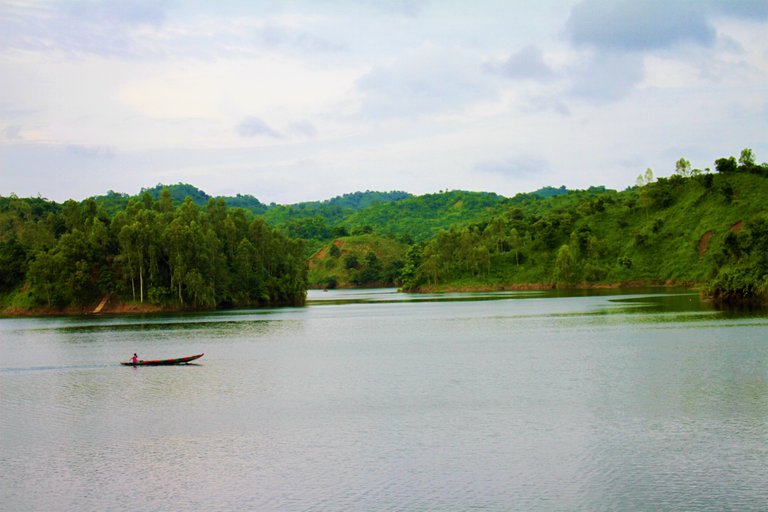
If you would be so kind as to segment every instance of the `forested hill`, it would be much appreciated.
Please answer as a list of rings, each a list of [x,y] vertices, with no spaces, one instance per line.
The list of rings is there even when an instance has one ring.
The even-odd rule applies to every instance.
[[[756,165],[750,150],[745,150],[738,162],[734,157],[717,159],[715,174],[694,170],[683,158],[678,163],[677,172],[669,178],[654,179],[652,171],[640,176],[638,186],[622,192],[596,189],[555,196],[544,201],[513,204],[487,220],[442,231],[424,245],[412,247],[404,264],[403,285],[411,290],[502,287],[531,285],[572,287],[670,283],[706,286],[711,295],[723,301],[747,299],[761,301],[768,299],[768,165]]]
[[[250,195],[215,199],[187,184],[145,190],[139,197],[113,193],[79,202],[59,204],[39,198],[0,197],[0,299],[4,308],[73,307],[87,308],[106,297],[173,308],[302,303],[306,286],[366,286],[397,285],[409,290],[496,289],[537,286],[579,287],[654,284],[699,285],[720,301],[768,301],[768,164],[756,165],[751,150],[745,149],[740,156],[717,159],[714,172],[695,170],[681,157],[672,177],[655,179],[650,169],[638,177],[638,185],[621,192],[598,187],[577,191],[551,187],[509,198],[492,193],[449,191],[415,197],[403,192],[364,192],[349,194],[329,200],[289,206],[263,205]]]
[[[299,305],[304,303],[307,288],[305,250],[301,241],[291,239],[240,209],[226,207],[224,201],[211,199],[203,210],[189,197],[176,207],[166,188],[156,202],[147,191],[137,200],[129,199],[125,209],[110,217],[93,198],[80,203],[68,201],[60,205],[41,199],[0,198],[0,298],[6,312],[71,310],[85,311],[131,303],[134,310],[145,310],[150,306],[163,309],[195,309],[228,306]]]
[[[193,185],[185,183],[178,183],[169,185],[159,184],[150,188],[143,188],[136,196],[110,191],[103,195],[91,197],[109,215],[113,215],[126,208],[130,198],[138,199],[146,192],[155,200],[159,200],[163,189],[167,189],[174,205],[179,206],[188,196],[196,205],[204,207],[210,199],[223,199],[227,206],[241,208],[257,215],[262,215],[270,211],[266,216],[266,220],[272,224],[279,224],[291,217],[302,217],[318,215],[330,218],[339,216],[336,212],[343,211],[347,213],[365,208],[377,203],[392,202],[411,197],[408,193],[400,191],[383,192],[371,191],[347,193],[327,200],[303,202],[291,205],[264,204],[251,194],[238,194],[234,196],[211,196]]]
[[[213,197],[192,185],[184,183],[180,183],[172,185],[159,184],[151,188],[143,188],[139,194],[130,197],[128,194],[111,191],[104,195],[91,197],[109,216],[113,216],[127,208],[130,199],[139,200],[145,192],[155,201],[160,199],[163,189],[167,189],[174,207],[180,205],[186,198],[190,198],[194,204],[200,207],[206,206],[210,199],[223,199],[228,206],[241,208],[255,214],[263,214],[270,208],[251,195],[239,195],[228,197]]]
[[[400,268],[399,279],[393,282],[411,291],[545,287],[603,287],[653,285],[697,286],[720,302],[759,303],[768,299],[768,164],[756,165],[750,150],[745,150],[738,161],[733,157],[717,159],[714,172],[692,169],[685,159],[678,160],[673,176],[655,179],[651,170],[638,177],[638,186],[619,192],[599,187],[562,193],[520,194],[512,198],[456,192],[414,198],[361,210],[342,221],[357,228],[358,233],[377,233],[405,240],[404,235],[433,232],[423,238],[410,240],[411,246],[400,246],[405,253],[401,260],[377,247],[371,240],[339,235],[319,248],[312,256],[308,281],[315,286],[370,286],[392,278],[392,268]],[[361,225],[369,225],[369,230],[358,231]]]

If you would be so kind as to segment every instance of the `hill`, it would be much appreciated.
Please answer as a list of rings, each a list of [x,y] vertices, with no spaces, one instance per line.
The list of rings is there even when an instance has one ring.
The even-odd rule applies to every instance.
[[[494,193],[459,191],[448,191],[439,193],[407,198],[396,202],[376,204],[353,213],[343,220],[342,225],[350,231],[358,230],[370,225],[375,232],[410,241],[422,241],[432,238],[440,231],[454,225],[475,222],[491,216],[505,202],[505,198]]]
[[[93,198],[80,203],[71,200],[59,205],[40,199],[0,198],[0,262],[2,269],[0,284],[0,301],[6,313],[43,313],[72,312],[81,313],[107,307],[106,312],[129,303],[131,311],[197,309],[218,307],[303,304],[306,296],[306,261],[303,243],[291,239],[240,209],[224,207],[224,202],[211,200],[203,211],[189,197],[179,206],[173,205],[165,188],[157,202],[146,192],[138,200],[128,199],[126,208],[111,217]]]
[[[398,282],[407,248],[407,245],[390,238],[367,234],[339,238],[324,246],[309,258],[308,267],[308,282],[310,287],[321,288],[377,287],[395,286]]]
[[[650,169],[638,178],[638,185],[621,192],[600,187],[578,190],[550,187],[508,198],[485,192],[449,191],[415,197],[403,192],[357,192],[322,201],[283,206],[263,204],[250,195],[216,199],[188,184],[153,187],[134,197],[109,191],[106,195],[61,205],[38,198],[0,197],[0,295],[16,303],[82,304],[100,297],[105,290],[123,296],[146,283],[149,296],[159,301],[207,306],[237,304],[301,302],[297,287],[306,282],[317,287],[401,285],[412,291],[530,287],[593,287],[663,284],[697,286],[721,303],[768,303],[768,164],[756,165],[750,149],[744,149],[738,162],[735,157],[717,159],[714,173],[694,169],[682,158],[673,177],[654,179]],[[260,272],[278,272],[282,279],[252,282],[273,287],[251,294],[238,286],[250,280],[246,259],[259,257]],[[197,245],[180,252],[184,231],[197,236]],[[280,266],[280,251],[290,247],[290,269]],[[267,250],[271,263],[263,267]]]
[[[229,207],[241,208],[257,215],[265,213],[268,207],[251,195],[240,195],[225,197],[214,197],[189,184],[180,183],[172,185],[159,184],[151,188],[142,188],[139,194],[132,196],[125,193],[120,193],[110,190],[104,195],[90,197],[111,217],[126,209],[130,199],[138,200],[146,193],[154,202],[160,199],[163,189],[168,189],[173,206],[179,206],[188,196],[198,207],[206,206],[211,199],[223,199]]]
[[[413,290],[542,286],[577,287],[651,284],[708,285],[709,294],[721,297],[765,295],[768,290],[768,263],[764,255],[768,252],[768,216],[765,200],[768,195],[768,165],[759,166],[748,161],[740,165],[732,158],[718,160],[717,173],[689,172],[647,182],[622,192],[600,189],[573,191],[541,201],[510,201],[506,209],[488,220],[443,231],[410,255],[405,264],[404,286]]]

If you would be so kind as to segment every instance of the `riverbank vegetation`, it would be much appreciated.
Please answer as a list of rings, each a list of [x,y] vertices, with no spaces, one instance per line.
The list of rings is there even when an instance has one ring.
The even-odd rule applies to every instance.
[[[306,294],[306,261],[302,242],[290,239],[241,209],[227,208],[223,201],[210,199],[206,207],[201,209],[189,197],[176,207],[167,189],[156,202],[148,192],[129,200],[111,217],[93,198],[82,202],[68,201],[60,205],[40,198],[22,199],[15,196],[0,198],[0,265],[3,269],[0,287],[6,312],[37,311],[86,311],[112,304],[119,309],[123,303],[135,304],[133,310],[178,309],[265,305],[302,305]]]
[[[366,220],[373,234],[410,241],[396,264],[402,268],[396,284],[410,291],[552,288],[627,287],[658,285],[695,286],[720,303],[765,303],[768,299],[768,204],[768,164],[757,165],[750,150],[746,149],[737,160],[734,156],[715,161],[715,171],[694,169],[683,157],[676,162],[671,176],[656,178],[650,168],[638,176],[637,185],[620,192],[598,186],[578,191],[551,188],[510,198],[456,191],[435,196],[415,197],[395,203],[382,203],[347,218]],[[433,215],[435,211],[450,212],[452,222],[441,228]],[[343,236],[326,244],[314,258],[321,260],[328,256],[332,244],[343,244]],[[340,278],[339,285],[356,286]],[[394,221],[407,216],[407,223]]]
[[[80,202],[55,203],[39,198],[0,197],[0,296],[7,311],[40,308],[89,308],[107,298],[114,304],[172,309],[262,305],[302,304],[306,288],[397,286],[413,291],[681,285],[698,287],[719,303],[766,304],[768,295],[768,164],[756,164],[751,150],[745,149],[740,156],[716,159],[714,171],[694,169],[685,158],[678,159],[670,176],[656,178],[651,168],[640,174],[636,185],[620,192],[596,185],[584,191],[550,187],[508,198],[487,192],[445,191],[418,197],[402,192],[357,192],[322,201],[292,205],[265,205],[249,194],[216,199],[188,184],[153,187],[134,197],[112,192]]]
[[[548,199],[533,207],[529,205],[513,206],[491,218],[444,231],[418,249],[412,249],[406,262],[403,287],[414,290],[461,286],[512,287],[535,283],[561,287],[615,286],[641,284],[702,285],[713,298],[733,302],[743,300],[764,302],[768,296],[768,267],[766,258],[768,239],[768,164],[756,165],[749,150],[744,150],[738,163],[734,157],[716,160],[716,173],[693,169],[681,158],[670,178],[654,179],[651,169],[639,176],[637,186],[622,192],[606,190],[576,191]]]

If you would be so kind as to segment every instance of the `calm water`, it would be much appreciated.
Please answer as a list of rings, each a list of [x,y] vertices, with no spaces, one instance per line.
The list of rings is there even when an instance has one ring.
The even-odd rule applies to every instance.
[[[567,297],[536,293],[462,294],[411,296],[389,290],[312,292],[308,308],[168,316],[0,319],[0,509],[9,511],[156,510],[352,511],[581,510],[768,510],[768,316],[730,316],[710,310],[691,294],[638,294]],[[147,360],[206,352],[199,365],[141,368],[120,367],[134,351]]]

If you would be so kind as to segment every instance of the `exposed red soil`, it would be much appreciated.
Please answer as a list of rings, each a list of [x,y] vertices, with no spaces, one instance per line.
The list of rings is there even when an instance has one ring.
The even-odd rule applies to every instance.
[[[330,247],[331,246],[325,246],[322,248],[312,256],[310,258],[308,263],[308,267],[310,270],[314,268],[317,262],[324,259]],[[344,244],[344,240],[335,240],[332,245],[337,246],[340,250]]]
[[[700,258],[703,258],[707,250],[710,241],[714,233],[711,229],[702,235],[699,241],[698,250]]]

